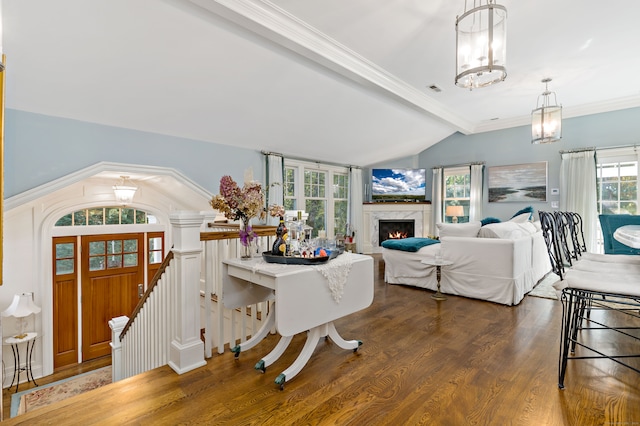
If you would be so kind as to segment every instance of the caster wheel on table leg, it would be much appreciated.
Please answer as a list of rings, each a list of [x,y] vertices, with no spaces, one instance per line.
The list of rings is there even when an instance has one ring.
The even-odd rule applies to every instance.
[[[358,341],[358,347],[354,348],[353,351],[355,353],[363,343],[363,342],[358,340],[357,343]]]
[[[263,373],[265,373],[266,369],[265,363],[264,360],[260,360],[255,366],[254,368],[257,370],[259,370]]]
[[[281,373],[281,374],[277,375],[279,376],[275,379],[275,383],[279,385],[280,386],[280,390],[283,390],[286,379],[285,375]]]
[[[231,349],[231,352],[235,353],[234,354],[234,356],[236,359],[239,358],[240,352],[241,352],[241,348],[240,345],[238,345]]]

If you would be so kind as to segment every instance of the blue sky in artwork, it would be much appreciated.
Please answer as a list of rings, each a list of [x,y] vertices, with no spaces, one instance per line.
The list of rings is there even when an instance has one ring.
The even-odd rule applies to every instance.
[[[372,194],[377,195],[425,195],[425,169],[372,169]]]

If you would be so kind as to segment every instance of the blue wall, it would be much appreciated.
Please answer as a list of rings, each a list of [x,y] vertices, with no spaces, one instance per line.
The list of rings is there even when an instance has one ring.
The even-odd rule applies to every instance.
[[[4,163],[5,197],[8,198],[102,161],[165,167],[169,167],[177,170],[213,194],[219,192],[219,180],[222,175],[229,174],[238,182],[243,182],[245,170],[252,166],[255,180],[262,181],[264,164],[263,156],[259,151],[102,125],[8,109],[5,112],[5,158]]]
[[[542,145],[531,145],[530,126],[526,126],[465,136],[459,133],[454,134],[420,153],[416,166],[427,169],[427,199],[431,199],[432,167],[443,166],[485,161],[485,201],[487,197],[487,174],[486,167],[527,163],[544,161],[548,161],[548,188],[547,203],[484,203],[483,216],[491,216],[507,219],[520,208],[531,205],[537,210],[551,210],[550,201],[559,200],[559,195],[550,195],[550,188],[559,188],[560,151],[589,147],[600,148],[614,146],[640,144],[640,108],[629,109],[573,118],[563,120],[563,137],[560,142]],[[415,155],[376,165],[376,167],[416,167]],[[363,180],[367,182],[366,171]]]
[[[255,180],[263,180],[264,172],[263,156],[259,151],[102,125],[8,109],[5,113],[5,197],[10,197],[102,161],[168,167],[176,169],[212,193],[218,193],[219,180],[222,175],[229,174],[241,183],[245,170],[252,166]],[[561,142],[544,145],[530,145],[530,127],[526,126],[466,136],[457,133],[416,155],[377,164],[371,167],[427,168],[428,199],[430,199],[431,169],[436,166],[485,161],[486,167],[544,161],[548,161],[548,189],[559,188],[560,151],[586,147],[601,147],[640,144],[640,107],[624,110],[563,120],[563,138]],[[483,215],[506,219],[528,203],[485,203]],[[559,200],[559,196],[548,194],[547,203],[533,203],[535,209],[550,209],[549,201]],[[370,169],[363,169],[363,181],[370,185]],[[485,200],[487,191],[485,170]]]

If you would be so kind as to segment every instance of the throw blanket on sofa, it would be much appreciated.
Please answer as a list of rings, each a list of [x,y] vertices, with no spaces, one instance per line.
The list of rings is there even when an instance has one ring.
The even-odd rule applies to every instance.
[[[382,247],[389,249],[400,250],[410,252],[417,252],[421,248],[430,245],[440,243],[440,241],[435,239],[425,238],[409,237],[411,238],[397,239],[388,239],[382,242]]]

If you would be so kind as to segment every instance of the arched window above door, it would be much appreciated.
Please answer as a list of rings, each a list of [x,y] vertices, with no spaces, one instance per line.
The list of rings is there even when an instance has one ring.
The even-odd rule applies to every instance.
[[[145,211],[132,208],[120,207],[98,207],[79,210],[60,217],[55,224],[56,227],[99,225],[118,225],[141,224],[153,224],[158,223],[157,218],[153,215]]]

